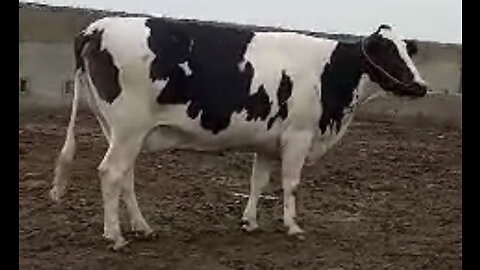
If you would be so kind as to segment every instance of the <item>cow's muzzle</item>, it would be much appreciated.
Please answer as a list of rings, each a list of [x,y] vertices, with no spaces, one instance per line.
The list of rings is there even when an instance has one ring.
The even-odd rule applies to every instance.
[[[424,97],[427,93],[429,89],[428,85],[417,83],[413,83],[413,84],[406,87],[403,87],[397,91],[396,92],[397,95],[411,97],[413,98]]]

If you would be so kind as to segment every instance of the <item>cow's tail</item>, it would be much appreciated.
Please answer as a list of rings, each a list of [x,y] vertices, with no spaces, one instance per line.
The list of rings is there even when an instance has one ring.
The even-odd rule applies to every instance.
[[[79,102],[82,90],[85,86],[85,69],[82,63],[81,52],[86,43],[87,43],[83,35],[78,35],[75,40],[75,52],[76,70],[74,76],[74,94],[72,102],[71,113],[69,123],[67,129],[65,142],[57,159],[56,164],[52,189],[50,191],[50,195],[51,199],[58,202],[64,194],[70,177],[70,168],[74,158],[76,145],[75,136],[75,122],[77,115]]]

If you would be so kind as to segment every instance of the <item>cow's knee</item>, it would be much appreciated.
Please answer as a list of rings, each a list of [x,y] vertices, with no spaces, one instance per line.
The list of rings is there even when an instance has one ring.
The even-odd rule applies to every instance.
[[[117,186],[117,184],[120,188],[119,184],[121,181],[126,175],[128,171],[128,168],[122,168],[121,166],[117,166],[112,164],[103,164],[98,167],[98,175],[102,182],[103,184],[103,182],[108,185],[113,185]]]

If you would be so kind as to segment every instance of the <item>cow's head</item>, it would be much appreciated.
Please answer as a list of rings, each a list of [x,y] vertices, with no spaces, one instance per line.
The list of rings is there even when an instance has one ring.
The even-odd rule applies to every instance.
[[[361,45],[364,62],[364,67],[366,72],[371,80],[376,83],[385,90],[401,96],[421,97],[425,95],[427,91],[427,84],[421,77],[412,60],[411,57],[417,53],[417,44],[413,41],[403,40],[395,35],[389,26],[385,25],[381,25],[378,30],[361,41]]]

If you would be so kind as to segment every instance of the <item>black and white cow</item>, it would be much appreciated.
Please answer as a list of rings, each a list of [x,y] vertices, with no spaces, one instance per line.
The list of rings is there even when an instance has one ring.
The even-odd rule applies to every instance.
[[[104,237],[112,241],[114,250],[127,244],[120,231],[118,211],[120,195],[125,202],[131,221],[132,229],[150,235],[152,230],[145,220],[139,208],[134,191],[134,163],[140,150],[157,151],[169,149],[190,149],[200,151],[232,150],[255,152],[252,172],[250,196],[242,218],[246,232],[257,228],[257,203],[262,190],[268,183],[273,160],[279,158],[281,162],[284,209],[283,220],[289,235],[299,235],[303,231],[295,222],[295,191],[300,181],[301,170],[307,158],[313,160],[321,156],[344,135],[357,105],[369,97],[363,85],[369,79],[387,91],[398,95],[421,97],[427,93],[427,86],[420,76],[410,57],[416,50],[414,43],[406,42],[394,35],[390,27],[383,25],[375,32],[358,43],[347,43],[290,32],[260,32],[223,26],[205,25],[187,21],[173,21],[160,18],[104,18],[93,23],[77,36],[75,43],[76,73],[73,105],[65,143],[57,161],[51,196],[57,202],[64,193],[68,178],[68,167],[72,162],[75,150],[74,128],[80,92],[84,93],[109,143],[109,148],[98,168],[104,205]]]

